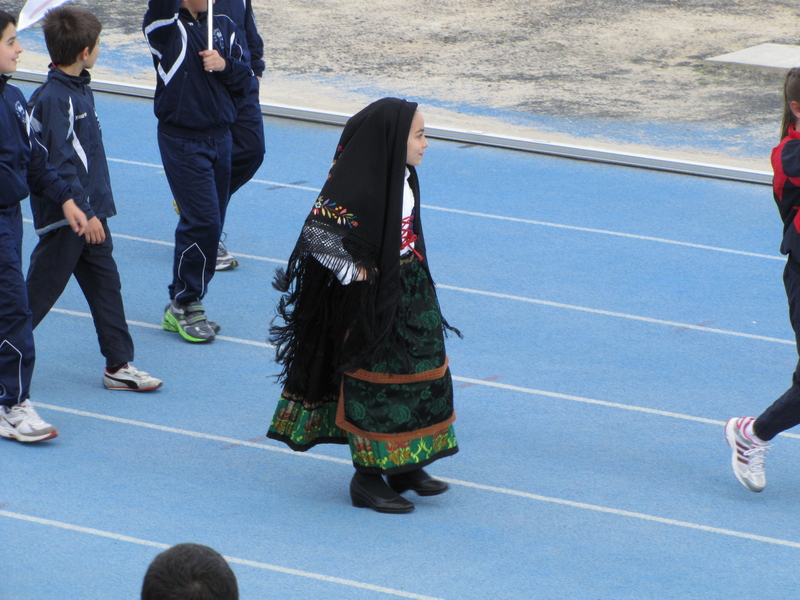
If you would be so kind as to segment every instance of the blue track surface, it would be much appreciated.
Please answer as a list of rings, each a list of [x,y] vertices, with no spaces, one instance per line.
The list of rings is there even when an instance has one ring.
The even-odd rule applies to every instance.
[[[728,417],[757,414],[787,388],[797,358],[781,280],[783,261],[776,252],[782,228],[768,188],[433,141],[420,169],[426,239],[444,313],[466,336],[448,346],[456,387],[460,454],[432,465],[431,473],[451,480],[451,492],[435,498],[413,498],[418,508],[410,515],[392,516],[351,508],[346,490],[352,470],[345,447],[324,447],[299,455],[263,438],[279,394],[266,336],[278,294],[269,286],[273,270],[287,258],[328,168],[340,130],[273,119],[267,122],[268,161],[232,202],[226,227],[230,250],[242,259],[238,270],[216,274],[204,305],[224,329],[212,345],[193,346],[159,327],[170,277],[175,216],[158,153],[150,101],[97,95],[119,213],[110,222],[137,354],[136,365],[165,380],[163,390],[139,395],[105,391],[101,384],[102,362],[85,300],[74,283],[36,331],[37,360],[32,399],[61,435],[50,442],[29,446],[1,440],[0,526],[4,535],[0,597],[5,600],[136,598],[148,563],[163,548],[186,540],[210,545],[231,559],[244,599],[282,598],[591,599],[729,598],[736,585],[756,589],[763,598],[796,596],[800,530],[797,519],[799,436],[781,435],[768,459],[769,486],[761,495],[748,492],[734,479],[721,425]],[[30,225],[25,242],[28,254],[36,242]]]

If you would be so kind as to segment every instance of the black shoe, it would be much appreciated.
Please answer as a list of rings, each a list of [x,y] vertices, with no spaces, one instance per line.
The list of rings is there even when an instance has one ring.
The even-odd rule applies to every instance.
[[[382,477],[378,476],[385,489],[369,489],[358,481],[359,475],[358,473],[352,477],[350,485],[350,494],[353,506],[361,508],[370,508],[381,513],[397,514],[408,513],[414,510],[414,504],[392,491],[383,481]]]
[[[387,477],[388,483],[393,490],[399,494],[408,490],[412,490],[421,496],[432,496],[444,493],[449,487],[447,483],[433,478],[422,469],[412,471],[395,475],[391,475]]]

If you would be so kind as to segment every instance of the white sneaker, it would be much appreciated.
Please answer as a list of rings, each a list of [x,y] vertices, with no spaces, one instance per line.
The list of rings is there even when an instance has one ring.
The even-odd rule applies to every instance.
[[[149,373],[140,370],[129,364],[114,373],[109,373],[107,369],[104,370],[103,383],[106,389],[144,392],[159,389],[162,385],[162,381],[149,375]]]
[[[750,491],[759,492],[763,490],[766,484],[765,467],[765,456],[770,447],[769,443],[759,444],[745,434],[745,429],[749,423],[755,421],[753,417],[732,418],[726,423],[725,430],[726,441],[732,450],[732,468],[737,479]]]
[[[239,264],[236,258],[228,252],[224,243],[223,242],[226,236],[223,233],[218,246],[215,269],[217,271],[224,271],[236,268]]]
[[[0,436],[26,443],[36,442],[51,439],[58,436],[57,429],[41,419],[28,399],[21,403],[10,408],[0,405]]]

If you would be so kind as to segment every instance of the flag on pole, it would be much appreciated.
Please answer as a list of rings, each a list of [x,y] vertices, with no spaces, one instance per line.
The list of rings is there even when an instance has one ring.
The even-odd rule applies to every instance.
[[[21,31],[26,28],[34,24],[44,17],[45,14],[49,9],[54,8],[64,3],[69,0],[28,0],[20,12],[17,21],[17,31]]]

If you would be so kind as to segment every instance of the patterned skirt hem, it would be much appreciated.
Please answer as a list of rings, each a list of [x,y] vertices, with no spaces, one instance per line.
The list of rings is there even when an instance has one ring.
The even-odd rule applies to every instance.
[[[298,452],[304,452],[313,448],[319,444],[335,444],[344,445],[348,444],[348,439],[345,437],[320,437],[315,439],[309,443],[305,444],[298,444],[289,436],[283,435],[269,430],[266,435],[267,438],[281,442],[287,445],[292,450]]]
[[[454,454],[458,451],[458,444],[452,425],[447,425],[433,434],[413,438],[398,442],[381,442],[350,434],[349,439],[352,461],[358,470],[368,473],[376,473],[389,474],[415,470],[440,458]]]
[[[354,461],[353,464],[356,470],[363,473],[386,475],[394,475],[419,469],[427,466],[441,458],[444,458],[456,454],[459,450],[457,446],[444,450],[429,458],[423,461],[393,467],[385,469],[378,467],[366,467]]]

